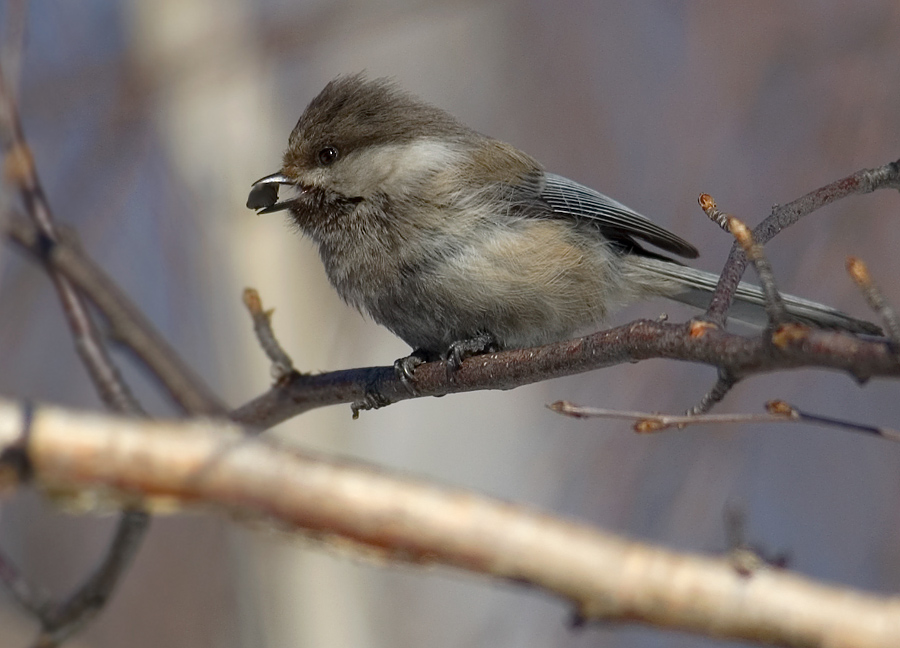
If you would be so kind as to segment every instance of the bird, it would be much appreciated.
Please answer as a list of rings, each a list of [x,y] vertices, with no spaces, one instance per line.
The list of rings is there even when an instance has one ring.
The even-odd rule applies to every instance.
[[[544,170],[534,158],[511,145],[471,129],[449,113],[410,94],[389,79],[354,74],[335,78],[309,103],[290,134],[280,170],[253,183],[246,206],[262,215],[286,210],[292,223],[317,245],[328,278],[340,297],[409,344],[414,351],[396,365],[409,378],[421,362],[446,359],[457,368],[466,357],[483,352],[533,347],[566,339],[599,325],[618,309],[645,298],[663,297],[705,309],[718,281],[718,275],[690,267],[672,257],[692,260],[700,254],[694,245],[612,198],[565,177]],[[879,334],[879,327],[815,302],[784,294],[787,314],[798,322],[856,333]],[[765,326],[764,296],[758,287],[741,282],[730,316]]]

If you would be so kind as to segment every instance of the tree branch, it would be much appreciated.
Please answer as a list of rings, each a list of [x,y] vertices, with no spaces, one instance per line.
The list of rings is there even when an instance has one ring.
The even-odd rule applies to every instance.
[[[272,364],[272,376],[277,384],[289,379],[293,373],[297,373],[292,360],[280,344],[275,336],[271,321],[274,309],[263,310],[261,299],[257,291],[251,288],[246,288],[243,293],[243,301],[252,319],[258,342]]]
[[[846,268],[850,276],[859,288],[870,307],[884,321],[887,334],[894,345],[900,352],[900,322],[895,311],[873,280],[865,263],[856,257],[848,257],[846,261]]]
[[[63,275],[84,294],[108,322],[110,336],[131,353],[133,357],[147,369],[148,373],[184,412],[199,415],[220,415],[227,412],[227,408],[197,374],[187,365],[119,286],[85,254],[69,232],[57,241],[48,240],[26,219],[13,212],[6,218],[6,234],[16,245],[42,264],[51,276],[55,273]]]
[[[92,489],[133,502],[136,495],[189,505],[216,504],[242,519],[263,519],[283,529],[292,529],[342,549],[357,547],[394,561],[445,565],[538,588],[572,603],[580,619],[647,623],[711,636],[788,646],[843,648],[885,648],[900,645],[900,601],[827,586],[766,565],[749,573],[735,569],[729,559],[688,556],[638,542],[626,541],[577,523],[569,522],[463,491],[446,489],[389,474],[354,462],[340,462],[284,448],[267,439],[246,437],[241,429],[219,422],[152,422],[47,408],[36,411],[28,451],[38,482],[52,489]],[[17,442],[21,424],[20,407],[0,401],[0,446]]]
[[[490,389],[508,389],[549,379],[652,358],[663,358],[706,364],[725,371],[734,381],[758,374],[802,367],[813,367],[843,371],[862,383],[872,377],[900,377],[900,364],[891,344],[883,340],[866,340],[847,333],[809,328],[798,324],[786,324],[775,330],[771,339],[743,337],[713,326],[696,327],[649,320],[639,320],[587,336],[540,347],[481,355],[466,360],[457,371],[449,371],[445,362],[432,362],[416,367],[414,392],[397,376],[393,367],[362,368],[314,375],[292,375],[290,379],[232,412],[233,421],[264,429],[314,408],[343,403],[358,403],[375,393],[385,402],[393,403],[411,398]]]
[[[794,224],[803,217],[825,206],[850,195],[863,194],[885,188],[900,189],[900,160],[872,169],[865,169],[813,191],[798,199],[783,206],[775,206],[769,216],[752,231],[752,237],[759,245],[763,245],[784,229]],[[747,259],[739,244],[735,242],[721,274],[719,282],[706,313],[706,317],[720,326],[724,324],[735,291],[746,269]]]
[[[85,303],[71,282],[63,274],[52,272],[51,278],[58,294],[65,316],[73,335],[76,349],[101,398],[111,410],[124,413],[141,413],[141,408],[113,363],[89,314]],[[56,242],[58,238],[53,216],[37,174],[31,152],[24,137],[17,109],[0,68],[0,129],[6,158],[4,168],[7,178],[16,187],[29,215],[33,220],[40,234],[49,241]]]
[[[832,331],[824,331],[793,323],[781,324],[784,309],[761,246],[776,234],[813,211],[846,196],[886,188],[900,189],[900,160],[875,169],[862,170],[815,191],[783,207],[777,207],[750,235],[738,220],[719,211],[710,195],[700,195],[700,204],[708,216],[728,232],[735,228],[740,242],[735,243],[703,321],[697,320],[686,325],[647,321],[638,321],[580,338],[535,348],[483,355],[465,361],[458,371],[448,371],[443,361],[418,366],[413,386],[405,384],[390,367],[364,368],[313,375],[288,374],[270,390],[233,411],[232,419],[249,426],[264,429],[314,408],[341,403],[352,403],[354,416],[358,410],[375,408],[411,398],[487,389],[507,389],[544,380],[650,358],[665,358],[708,364],[719,369],[719,380],[691,412],[696,414],[710,410],[739,381],[751,375],[801,367],[829,368],[848,372],[860,383],[876,376],[899,376],[900,363],[889,347],[896,343]],[[781,323],[772,333],[752,340],[724,331],[725,314],[748,261],[742,245],[751,250],[759,269],[773,326]],[[883,301],[876,311],[887,319],[889,332],[900,328],[892,312]],[[873,293],[864,291],[871,305]]]
[[[48,604],[39,618],[42,626],[38,642],[43,646],[52,646],[73,632],[100,609],[142,541],[149,518],[144,511],[131,510],[123,513],[109,548],[97,571],[103,578],[89,578],[65,601],[58,606]],[[51,271],[50,275],[74,340],[76,350],[102,401],[112,411],[140,416],[145,413],[113,362],[82,297],[69,279],[59,272]],[[16,103],[0,66],[0,132],[2,138],[6,179],[14,185],[40,234],[48,241],[57,242],[58,236],[52,213],[38,176],[30,149],[25,139]],[[67,625],[58,625],[52,612],[56,609],[67,609],[69,613],[61,618]]]
[[[678,415],[616,410],[581,406],[565,401],[558,401],[548,405],[549,409],[558,413],[576,418],[601,418],[634,421],[633,430],[639,433],[655,433],[675,427],[681,429],[689,425],[708,424],[720,425],[727,424],[758,423],[800,423],[818,426],[828,426],[876,436],[895,442],[900,442],[900,431],[890,428],[861,424],[857,422],[819,415],[804,411],[783,401],[775,400],[766,403],[767,414],[710,414],[689,412],[682,415]]]
[[[44,604],[38,617],[41,623],[40,646],[56,646],[100,611],[135,554],[149,525],[149,515],[142,510],[132,508],[124,511],[106,553],[95,571],[66,600]],[[92,318],[84,298],[71,278],[51,265],[45,263],[73,337],[76,350],[102,401],[111,411],[136,416],[147,416],[116,367]],[[34,226],[34,244],[46,252],[60,243],[61,238],[35,166],[31,151],[25,138],[15,98],[0,65],[0,138],[5,156],[3,169],[5,178],[17,191]],[[120,291],[105,305],[111,321],[135,343],[132,348],[139,357],[152,358],[149,362],[154,376],[173,391],[188,413],[195,414],[221,412],[225,410],[211,394],[202,392],[202,384],[187,369],[183,363],[165,363],[166,359],[178,358],[177,354],[154,354],[147,351],[147,345],[168,351],[161,337],[152,338],[153,329]],[[0,579],[17,596],[27,594],[27,587],[12,564],[7,560]],[[98,286],[106,276],[96,271],[91,278]],[[114,283],[106,280],[107,294]],[[82,268],[92,269],[90,264],[80,264]]]
[[[244,430],[205,422],[188,425],[95,417],[43,409],[25,447],[36,478],[45,486],[101,489],[126,508],[106,559],[67,601],[40,606],[13,565],[0,555],[0,576],[43,624],[42,645],[55,645],[92,617],[102,606],[136,550],[150,517],[138,506],[156,499],[213,503],[241,515],[259,516],[329,541],[351,542],[398,560],[449,565],[542,588],[572,602],[581,618],[638,621],[725,637],[800,646],[859,647],[897,645],[900,629],[898,602],[827,588],[769,568],[738,574],[728,562],[682,556],[469,494],[393,478],[368,468],[289,451],[270,442],[242,437]],[[843,370],[862,382],[872,376],[898,376],[897,325],[890,342],[784,323],[757,340],[734,336],[721,327],[747,260],[735,246],[707,314],[710,321],[678,325],[641,321],[555,345],[475,357],[453,372],[440,362],[418,367],[412,391],[389,366],[307,376],[283,370],[277,387],[232,413],[236,420],[263,428],[315,407],[346,402],[358,409],[413,397],[485,389],[507,389],[541,380],[649,358],[667,358],[715,365],[721,378],[698,407],[709,409],[739,380],[758,373],[808,366]],[[142,410],[113,364],[82,296],[87,295],[118,335],[189,414],[222,412],[222,408],[112,281],[60,235],[37,175],[12,96],[0,74],[0,128],[4,136],[5,169],[34,224],[25,247],[44,262],[57,289],[80,356],[106,405],[116,411],[141,416]],[[900,185],[900,168],[894,163],[855,174],[774,211],[752,234],[760,245],[807,213],[846,195]],[[778,296],[761,252],[763,282],[773,326],[782,322]],[[20,424],[14,406],[0,402],[0,438]],[[290,361],[272,336],[263,343],[279,366],[289,369]],[[272,333],[265,312],[251,305],[262,338]],[[0,468],[15,455],[0,453]],[[25,473],[1,470],[19,480]],[[886,306],[879,312],[896,319]]]

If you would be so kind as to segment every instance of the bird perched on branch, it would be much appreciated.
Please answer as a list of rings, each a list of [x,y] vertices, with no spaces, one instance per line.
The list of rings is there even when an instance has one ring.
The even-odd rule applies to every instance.
[[[367,314],[411,345],[415,353],[399,363],[408,376],[418,362],[449,357],[457,366],[465,356],[489,350],[530,347],[565,339],[598,323],[622,306],[657,295],[705,308],[719,277],[684,265],[667,256],[698,257],[696,247],[617,201],[562,176],[546,172],[533,158],[512,146],[472,130],[446,112],[405,93],[389,81],[356,75],[335,78],[311,101],[291,133],[280,171],[255,182],[246,206],[264,213],[287,210],[294,223],[317,244],[330,281],[343,300]],[[783,296],[788,314],[800,322],[856,332],[876,333],[879,328],[828,307],[791,296]],[[740,284],[731,315],[750,322],[765,323],[763,292],[755,286]]]

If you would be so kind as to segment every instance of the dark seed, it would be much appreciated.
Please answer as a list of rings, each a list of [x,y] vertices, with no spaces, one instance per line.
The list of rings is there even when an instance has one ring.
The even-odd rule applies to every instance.
[[[271,207],[277,202],[278,196],[278,185],[274,183],[268,183],[264,184],[257,184],[252,187],[247,200],[246,206],[251,209],[261,209]]]

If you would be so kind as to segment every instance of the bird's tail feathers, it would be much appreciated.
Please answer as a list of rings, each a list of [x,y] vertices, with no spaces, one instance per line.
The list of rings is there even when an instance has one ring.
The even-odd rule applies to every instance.
[[[703,309],[707,308],[720,276],[712,273],[670,262],[649,258],[640,260],[643,268],[673,281],[683,287],[684,291],[669,295],[674,300]],[[810,325],[872,335],[883,335],[881,328],[870,322],[855,318],[829,306],[787,294],[781,294],[787,312],[794,320]],[[734,302],[728,313],[729,317],[755,326],[765,326],[768,320],[765,308],[765,298],[762,289],[755,285],[741,282],[736,290]]]

